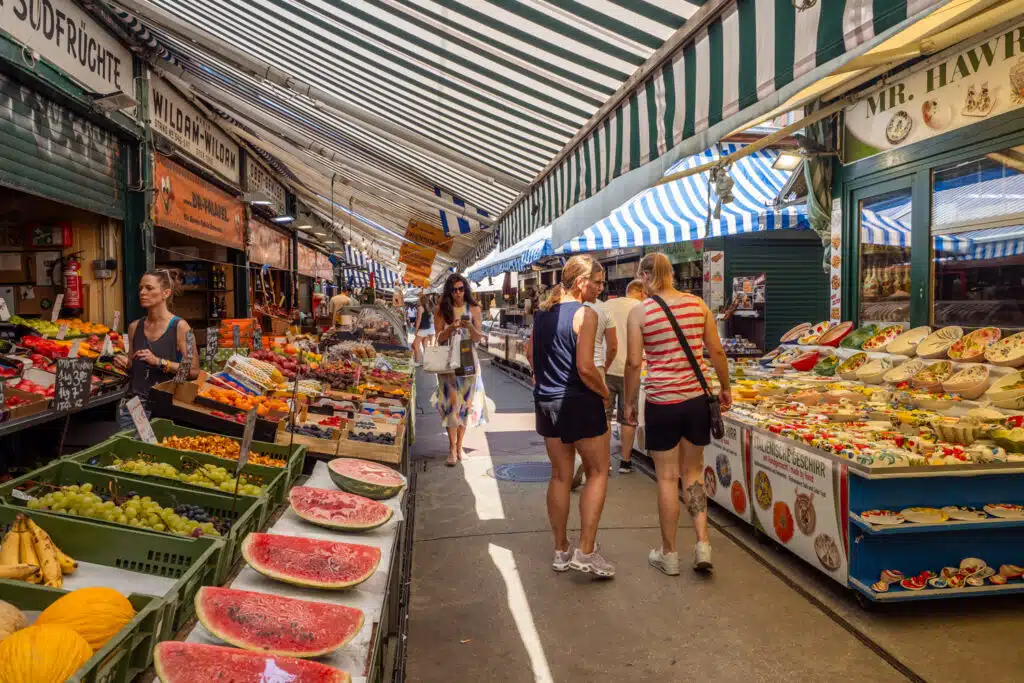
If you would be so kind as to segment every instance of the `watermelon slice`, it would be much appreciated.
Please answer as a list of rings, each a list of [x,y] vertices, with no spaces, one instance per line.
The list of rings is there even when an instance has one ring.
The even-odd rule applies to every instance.
[[[320,663],[287,657],[281,657],[220,646],[176,641],[164,641],[157,644],[154,651],[156,674],[163,683],[193,683],[197,681],[222,681],[226,683],[266,683],[272,681],[286,681],[290,683],[351,683],[351,678],[348,673]]]
[[[199,620],[213,635],[229,644],[248,650],[283,656],[306,658],[328,654],[346,645],[363,626],[364,616],[362,610],[337,604],[312,602],[270,594],[207,586],[200,588],[195,597],[196,614]]]
[[[387,466],[380,464],[353,458],[339,458],[328,462],[328,468],[333,482],[342,490],[376,500],[385,499],[397,495],[406,484],[406,479],[402,474]]]
[[[372,529],[381,526],[393,517],[393,510],[383,503],[361,496],[347,492],[297,486],[290,490],[290,505],[297,515],[309,522],[324,527],[349,531],[359,531]]]
[[[376,571],[381,559],[381,548],[364,545],[262,533],[250,533],[242,543],[243,556],[248,564],[258,572],[283,582],[301,586],[328,589],[341,589],[355,586],[371,577]]]

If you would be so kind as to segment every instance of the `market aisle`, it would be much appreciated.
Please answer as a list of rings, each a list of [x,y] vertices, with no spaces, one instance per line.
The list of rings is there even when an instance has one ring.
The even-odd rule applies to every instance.
[[[466,437],[468,460],[455,469],[444,467],[446,440],[428,400],[434,377],[421,373],[418,378],[420,407],[414,452],[417,480],[407,679],[411,683],[466,681],[551,681],[563,683],[599,680],[810,681],[899,681],[908,679],[777,577],[743,549],[717,532],[712,532],[718,573],[706,579],[687,571],[677,578],[664,577],[646,565],[646,554],[658,538],[653,482],[641,473],[612,477],[600,538],[605,555],[618,566],[615,580],[601,583],[576,573],[556,574],[550,568],[551,541],[545,514],[545,484],[498,482],[487,473],[494,465],[523,461],[546,461],[542,442],[533,429],[532,402],[528,391],[485,363],[485,382],[498,410],[490,426]],[[685,548],[692,539],[684,529],[680,534]]]

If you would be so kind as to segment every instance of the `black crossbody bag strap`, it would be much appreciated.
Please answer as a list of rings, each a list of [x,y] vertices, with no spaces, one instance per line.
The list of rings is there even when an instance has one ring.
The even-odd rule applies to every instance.
[[[685,335],[682,331],[674,314],[664,300],[659,296],[653,294],[652,298],[664,311],[685,353],[706,396],[710,398],[714,398],[704,376],[699,363],[698,363]]]

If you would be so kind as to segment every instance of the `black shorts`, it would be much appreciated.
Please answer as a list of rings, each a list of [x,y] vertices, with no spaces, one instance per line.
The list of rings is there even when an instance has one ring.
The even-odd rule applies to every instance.
[[[710,422],[707,400],[704,395],[678,403],[662,404],[646,401],[645,406],[644,421],[645,429],[645,444],[648,451],[669,451],[676,447],[682,438],[697,446],[707,446],[711,441]]]
[[[558,438],[564,443],[574,443],[580,440],[600,436],[607,432],[607,423],[603,402],[598,394],[588,393],[583,395],[549,400],[535,399],[536,430],[539,435],[546,438]]]

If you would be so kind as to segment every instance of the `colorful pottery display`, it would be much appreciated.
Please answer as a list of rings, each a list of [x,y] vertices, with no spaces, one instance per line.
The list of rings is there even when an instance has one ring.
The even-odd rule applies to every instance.
[[[906,520],[902,514],[889,510],[867,510],[860,514],[861,518],[872,524],[887,526],[893,526],[903,524]]]
[[[994,327],[986,327],[974,331],[956,341],[948,350],[948,357],[952,359],[967,362],[979,361],[983,359],[988,346],[994,342],[999,340],[1001,336],[1001,329]]]
[[[841,348],[860,349],[863,343],[875,336],[878,332],[878,327],[874,324],[869,324],[849,333],[840,343]]]
[[[883,375],[883,381],[892,384],[898,384],[909,381],[913,376],[926,367],[926,363],[923,360],[914,358],[891,369]]]
[[[880,352],[885,351],[889,344],[903,333],[903,329],[901,325],[891,325],[880,330],[877,334],[866,341],[861,346],[864,351]]]
[[[940,509],[928,507],[909,507],[900,512],[906,520],[913,523],[930,524],[941,523],[948,520],[948,515]]]
[[[919,357],[929,359],[945,357],[950,347],[962,338],[964,334],[961,327],[953,326],[949,326],[938,330],[930,334],[918,344],[916,352]]]
[[[854,326],[852,322],[847,321],[839,323],[821,335],[817,341],[818,345],[835,347],[850,333]]]
[[[802,336],[798,339],[798,343],[802,345],[813,345],[817,344],[820,337],[832,327],[831,321],[823,321],[813,326]]]
[[[955,372],[948,378],[942,382],[942,387],[945,391],[958,394],[964,398],[970,400],[976,399],[984,393],[989,383],[990,369],[984,365],[973,365]]]
[[[989,363],[1000,366],[1017,367],[1024,365],[1024,331],[994,342],[985,349],[985,360]]]
[[[856,373],[869,359],[868,355],[862,351],[854,354],[840,363],[836,370],[842,379],[852,381],[856,379]]]
[[[865,364],[857,370],[856,375],[857,379],[867,384],[881,384],[885,375],[893,366],[893,361],[888,358],[877,358]]]
[[[921,326],[910,330],[899,335],[889,342],[885,350],[889,353],[907,356],[915,356],[917,348],[921,341],[928,337],[932,332],[931,328],[927,326]]]
[[[799,338],[809,333],[812,324],[804,322],[792,328],[781,337],[780,342],[784,344],[795,343],[799,340]]]
[[[943,381],[949,378],[953,373],[953,367],[951,362],[947,361],[939,361],[929,365],[914,375],[911,381],[913,386],[924,391],[939,391]]]

